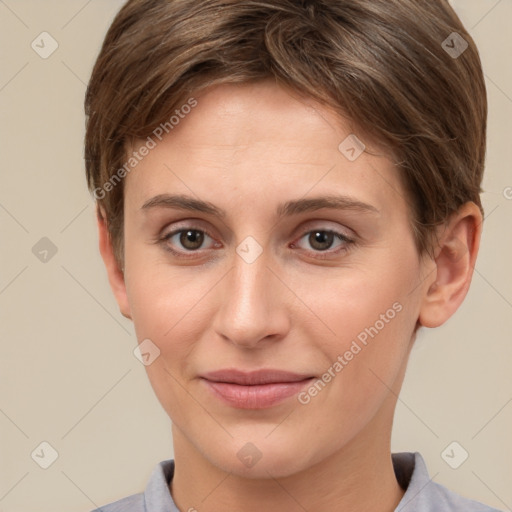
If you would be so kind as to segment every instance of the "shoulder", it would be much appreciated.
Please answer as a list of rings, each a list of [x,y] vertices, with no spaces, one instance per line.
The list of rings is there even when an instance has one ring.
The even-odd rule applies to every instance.
[[[420,454],[416,453],[398,453],[392,455],[393,463],[397,480],[406,491],[395,512],[408,512],[413,510],[417,512],[453,512],[457,511],[472,512],[500,512],[499,510],[478,502],[461,496],[443,486],[432,481],[428,473],[425,462]]]
[[[92,511],[93,512],[145,512],[144,497],[144,493],[140,493],[129,496],[107,505],[103,506]]]
[[[143,493],[134,494],[94,510],[91,512],[146,512],[156,510],[165,510],[169,512],[179,512],[173,500],[168,487],[172,479],[174,471],[174,460],[170,459],[161,462],[155,467],[151,475]]]
[[[499,510],[479,502],[461,496],[441,485],[433,482],[431,484],[431,498],[433,507],[437,510],[455,511],[459,511],[463,510],[467,512],[500,512]]]

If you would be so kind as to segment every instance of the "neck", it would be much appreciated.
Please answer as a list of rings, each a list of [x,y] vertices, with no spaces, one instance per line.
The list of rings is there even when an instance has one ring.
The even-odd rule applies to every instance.
[[[317,512],[329,512],[336,510],[391,512],[395,510],[404,493],[396,479],[391,459],[390,442],[393,407],[381,410],[365,428],[351,441],[340,450],[331,454],[320,462],[286,477],[258,479],[248,478],[223,471],[205,458],[173,423],[173,437],[175,449],[175,473],[169,489],[179,510],[194,512],[196,508],[202,512],[234,512],[242,509],[246,512],[275,512],[285,510],[289,512],[303,512],[308,509]]]

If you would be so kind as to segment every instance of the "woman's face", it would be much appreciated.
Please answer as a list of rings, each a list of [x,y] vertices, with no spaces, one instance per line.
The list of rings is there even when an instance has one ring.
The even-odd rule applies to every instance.
[[[312,101],[300,100],[267,80],[256,84],[218,86],[195,98],[198,105],[183,110],[170,134],[160,140],[125,178],[125,280],[128,305],[124,312],[133,319],[138,340],[143,344],[150,382],[182,439],[214,465],[232,473],[249,476],[285,476],[304,469],[360,441],[387,437],[425,287],[426,265],[418,256],[409,222],[410,212],[396,167],[387,157],[361,153],[349,125]],[[244,372],[266,369],[293,372],[302,383],[282,384],[291,378],[273,375],[274,385],[215,384],[204,378],[210,372],[235,369]],[[356,136],[371,149],[362,132]]]

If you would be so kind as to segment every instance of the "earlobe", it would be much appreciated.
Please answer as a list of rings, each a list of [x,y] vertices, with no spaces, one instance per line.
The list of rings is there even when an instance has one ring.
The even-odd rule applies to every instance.
[[[99,248],[101,256],[105,265],[110,285],[113,293],[119,306],[120,312],[127,318],[131,318],[131,313],[126,291],[125,280],[123,270],[120,269],[116,260],[109,231],[107,224],[105,212],[98,205],[97,210],[97,221],[99,240]]]
[[[447,321],[455,312],[461,304],[467,294],[471,281],[478,251],[482,227],[482,218],[480,210],[475,203],[469,202],[451,217],[448,223],[440,230],[438,246],[435,259],[435,277],[426,290],[423,299],[418,322],[425,327],[438,327]]]

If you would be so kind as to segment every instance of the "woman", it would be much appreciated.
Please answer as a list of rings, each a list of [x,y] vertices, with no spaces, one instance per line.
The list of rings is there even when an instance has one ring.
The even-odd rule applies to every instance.
[[[133,320],[139,344],[137,355],[145,366],[155,393],[172,421],[174,458],[158,464],[145,491],[104,507],[101,511],[291,511],[494,510],[431,482],[420,453],[391,454],[390,439],[395,406],[418,328],[441,326],[459,307],[468,291],[481,237],[482,209],[479,195],[485,156],[487,101],[478,49],[446,1],[380,0],[257,0],[131,0],[124,5],[109,29],[91,77],[86,98],[87,127],[85,156],[89,187],[97,201],[100,249],[121,314]],[[457,457],[462,446],[446,447]]]

